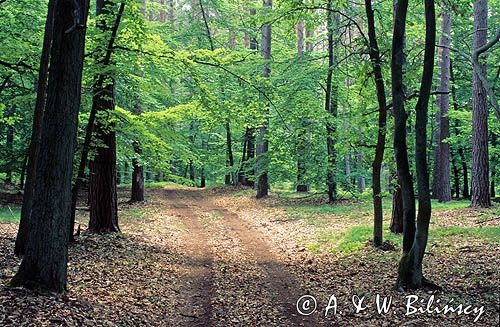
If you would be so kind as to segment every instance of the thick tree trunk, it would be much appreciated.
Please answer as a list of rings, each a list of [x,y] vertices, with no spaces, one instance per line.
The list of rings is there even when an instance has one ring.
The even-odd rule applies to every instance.
[[[97,117],[94,129],[96,137],[103,146],[99,147],[95,156],[90,165],[90,179],[89,198],[90,212],[89,231],[97,233],[119,232],[118,220],[116,178],[116,143],[115,126],[103,119],[110,116],[110,112],[114,110],[115,104],[115,84],[113,76],[105,75],[104,78],[98,75],[95,80],[103,80],[102,86],[94,89],[93,105],[96,109],[96,113]],[[97,26],[104,33],[113,28],[107,24],[106,18],[100,18],[99,15],[106,15],[112,13],[114,5],[108,0],[96,0],[96,16],[98,21]],[[112,63],[107,62],[103,64],[104,68]],[[106,53],[108,49],[100,50]]]
[[[489,186],[488,127],[488,115],[487,96],[485,88],[482,83],[478,74],[486,75],[486,66],[483,62],[478,68],[475,64],[473,68],[474,74],[473,83],[472,106],[472,151],[471,180],[471,207],[490,207],[491,205],[489,190]],[[487,40],[487,32],[488,0],[476,0],[474,4],[474,48],[476,49],[486,44]]]
[[[132,159],[132,164],[133,168],[132,177],[131,197],[130,200],[131,203],[144,201],[144,170],[142,164],[140,164],[138,157]],[[140,156],[142,153],[142,149],[138,143],[134,143],[134,151],[137,156]]]
[[[387,102],[385,92],[385,86],[381,66],[380,53],[377,40],[375,27],[374,14],[370,0],[365,0],[365,5],[368,24],[368,31],[370,46],[370,58],[372,63],[374,79],[377,92],[378,109],[378,125],[377,142],[374,159],[372,165],[372,183],[374,214],[374,225],[373,244],[377,247],[382,245],[383,237],[383,217],[381,179],[381,170],[385,148],[387,128],[386,129],[387,113]]]
[[[434,0],[425,0],[426,35],[425,42],[424,65],[418,101],[416,105],[415,144],[415,159],[417,176],[419,211],[418,209],[417,227],[415,232],[415,221],[405,220],[403,244],[411,244],[410,249],[404,248],[398,271],[398,288],[405,290],[419,288],[423,286],[426,282],[422,272],[422,262],[427,243],[429,226],[431,215],[431,201],[429,185],[429,177],[427,161],[427,125],[428,105],[432,83],[434,65],[436,25],[435,16]],[[402,9],[406,12],[407,4],[406,0],[400,0],[398,4],[396,17],[406,16]],[[393,41],[393,47],[395,44],[397,26],[395,29],[395,35]],[[403,195],[403,204],[405,210],[406,208],[406,201]],[[408,225],[413,225],[408,234]],[[411,182],[405,186],[411,186],[413,192],[413,186]],[[397,18],[396,23],[402,23]],[[406,191],[402,185],[403,194]],[[409,174],[409,170],[405,173]]]
[[[89,5],[88,0],[58,0],[53,17],[51,12],[46,16],[54,18],[53,39],[50,58],[50,71],[47,90],[47,96],[42,127],[41,145],[36,163],[35,185],[31,215],[29,223],[28,241],[25,248],[25,254],[18,271],[10,285],[45,289],[50,291],[61,292],[66,291],[68,250],[68,236],[71,205],[71,184],[74,152],[78,122],[85,39],[85,29],[80,26],[86,22]],[[78,17],[73,17],[76,11]],[[75,8],[76,3],[80,8]]]
[[[437,178],[437,199],[441,202],[446,202],[451,201],[450,176],[450,148],[449,143],[444,141],[450,136],[449,125],[449,119],[448,114],[449,110],[450,98],[449,94],[450,90],[450,60],[451,30],[451,18],[450,11],[446,8],[442,8],[442,33],[440,43],[440,68],[441,72],[440,81],[440,91],[446,93],[441,94],[439,104],[440,109],[439,132],[439,139],[437,139],[439,155],[437,160],[439,160]]]
[[[94,101],[90,112],[89,119],[87,124],[84,143],[82,148],[80,161],[76,180],[72,188],[71,216],[70,223],[70,233],[69,231],[70,242],[74,242],[74,234],[73,236],[76,214],[76,207],[78,199],[78,194],[81,187],[85,181],[85,172],[89,155],[96,116],[98,108],[97,106],[98,102]],[[125,4],[123,2],[120,6],[116,20],[109,40],[101,64],[104,66],[108,65],[110,62],[114,44],[118,30],[119,25],[123,14]],[[93,87],[94,90],[102,90],[105,80],[105,75],[100,75],[95,81]]]
[[[335,147],[336,121],[338,114],[338,89],[332,87],[332,81],[333,73],[336,63],[334,39],[336,24],[334,13],[332,10],[332,0],[329,0],[327,4],[327,16],[328,50],[328,69],[326,81],[325,104],[325,109],[328,114],[326,124],[327,140],[327,173],[326,180],[329,202],[332,203],[337,200],[336,169],[336,154]]]
[[[264,121],[258,130],[258,134],[256,150],[257,159],[256,164],[257,180],[258,180],[256,197],[259,199],[267,196],[269,188],[268,175],[268,164],[269,166],[268,153],[269,142],[268,138],[269,116],[269,104],[265,104],[264,115]],[[261,56],[266,62],[261,75],[265,78],[269,78],[270,74],[270,63],[268,62],[271,58],[271,38],[272,28],[270,23],[263,24],[261,29],[262,35]],[[263,6],[266,14],[272,9],[272,0],[263,0]]]

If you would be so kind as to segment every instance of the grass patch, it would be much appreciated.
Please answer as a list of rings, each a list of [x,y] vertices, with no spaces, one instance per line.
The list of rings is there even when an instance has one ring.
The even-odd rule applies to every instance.
[[[18,222],[20,218],[20,216],[21,208],[10,207],[6,207],[4,208],[0,208],[0,223],[9,223]]]
[[[500,243],[500,227],[492,226],[486,226],[484,227],[475,228],[455,227],[443,228],[432,230],[430,232],[430,236],[438,238],[444,238],[452,236],[460,236],[480,238],[494,243]]]
[[[144,219],[146,214],[148,213],[148,209],[130,209],[120,212],[119,217],[124,220],[130,221],[135,220]]]

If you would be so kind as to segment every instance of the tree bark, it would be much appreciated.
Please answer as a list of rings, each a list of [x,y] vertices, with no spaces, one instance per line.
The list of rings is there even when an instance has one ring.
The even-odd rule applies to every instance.
[[[472,151],[471,180],[471,207],[490,207],[491,205],[489,190],[489,184],[488,129],[488,109],[486,100],[487,94],[478,74],[486,75],[486,64],[473,65],[473,73],[472,116]],[[476,0],[474,4],[474,49],[480,48],[487,43],[487,32],[488,0]]]
[[[444,92],[439,95],[440,99],[439,104],[440,109],[439,132],[438,146],[439,156],[437,190],[437,199],[441,202],[447,202],[451,201],[450,174],[450,148],[449,143],[444,141],[450,136],[449,125],[449,119],[448,114],[449,110],[450,98],[449,94],[450,90],[450,57],[451,35],[451,16],[450,11],[446,8],[442,8],[442,33],[440,43],[440,68],[441,72],[440,81],[440,92]]]
[[[373,75],[377,92],[378,109],[378,125],[377,142],[374,159],[372,165],[372,185],[374,213],[374,226],[373,243],[375,247],[381,246],[383,239],[383,217],[381,179],[381,170],[385,148],[387,128],[386,129],[387,113],[387,102],[385,92],[385,86],[381,66],[380,53],[377,40],[374,17],[374,13],[372,7],[371,0],[365,0],[365,6],[368,23],[368,33],[370,45],[370,57],[373,69]]]
[[[139,160],[136,156],[132,161],[133,168],[132,179],[131,196],[130,201],[131,203],[136,202],[140,202],[144,201],[144,170],[142,164],[140,164]],[[137,157],[142,154],[142,149],[136,141],[134,144],[134,151]]]
[[[391,221],[390,229],[392,233],[398,234],[403,233],[404,229],[403,216],[404,216],[403,211],[403,206],[402,193],[401,189],[398,184],[394,191],[393,197]]]
[[[106,120],[114,109],[115,105],[115,84],[114,77],[108,73],[102,73],[96,76],[96,80],[103,80],[103,84],[94,89],[93,105],[96,109],[96,118],[94,129],[96,138],[103,146],[99,147],[90,165],[90,183],[89,196],[90,212],[89,231],[96,233],[119,232],[118,220],[116,178],[116,144],[115,125]],[[96,7],[97,27],[104,33],[113,29],[101,15],[107,15],[113,12],[114,7],[113,3],[108,0],[96,0]],[[107,62],[98,68],[108,70],[112,62]],[[105,55],[108,49],[101,49]],[[103,59],[98,59],[98,64],[102,63]]]
[[[269,104],[265,104],[264,114],[264,120],[258,130],[258,134],[256,150],[257,159],[256,164],[257,177],[258,181],[256,198],[260,199],[267,196],[269,187],[268,176],[268,150],[269,144],[268,138],[269,116]],[[261,56],[266,62],[261,75],[265,78],[269,78],[270,74],[270,65],[269,61],[271,58],[271,38],[272,28],[270,23],[263,24],[261,29],[262,35]],[[263,0],[264,14],[268,13],[272,8],[272,0]]]
[[[308,192],[309,186],[305,183],[305,179],[307,171],[306,163],[307,147],[307,129],[308,125],[305,119],[302,119],[299,128],[297,135],[296,147],[297,163],[297,179],[296,192]],[[303,20],[299,20],[297,24],[297,55],[299,60],[303,59],[304,45],[304,24]]]
[[[85,30],[82,26],[86,22],[89,5],[88,0],[59,0],[54,8],[54,20],[53,39],[50,57],[50,71],[47,89],[47,100],[45,106],[41,137],[41,145],[36,163],[35,186],[31,216],[29,220],[29,230],[24,257],[17,273],[11,281],[11,286],[21,286],[57,292],[66,291],[68,250],[68,238],[71,204],[71,184],[74,152],[78,120],[85,41]],[[52,17],[50,12],[47,17]]]
[[[234,160],[232,148],[232,143],[230,125],[229,121],[227,121],[225,126],[226,134],[227,157],[226,167],[231,170],[231,172],[227,173],[225,177],[225,184],[227,185],[231,185],[234,180],[232,170],[234,165]]]
[[[415,158],[417,177],[419,209],[417,219],[417,227],[415,232],[415,221],[405,220],[403,243],[411,247],[403,249],[403,255],[399,263],[397,284],[399,288],[405,290],[419,288],[427,283],[422,273],[422,263],[428,238],[428,232],[431,215],[431,199],[429,185],[429,177],[427,161],[427,125],[428,105],[433,77],[435,50],[435,40],[436,28],[434,0],[425,0],[425,12],[426,30],[424,64],[418,101],[416,105],[415,142]],[[407,0],[399,0],[396,17],[406,16]],[[402,185],[404,209],[407,208],[404,187],[410,186],[413,192],[413,182]],[[406,22],[397,19],[397,23]],[[415,208],[413,208],[413,218],[415,214]],[[404,173],[409,175],[409,170]],[[408,229],[409,224],[413,226]],[[404,9],[405,13],[400,12]]]
[[[336,154],[335,147],[336,121],[338,114],[338,89],[332,87],[332,83],[333,71],[336,64],[334,37],[336,21],[332,10],[332,0],[329,0],[327,4],[327,22],[328,44],[328,69],[326,81],[325,104],[325,109],[328,114],[326,124],[327,140],[327,171],[326,182],[327,186],[329,203],[334,203],[337,199],[336,168]]]
[[[76,207],[78,199],[78,194],[81,187],[85,181],[85,172],[89,155],[97,110],[98,101],[93,101],[93,104],[90,113],[86,129],[84,143],[82,147],[81,156],[78,170],[77,177],[72,188],[71,217],[70,222],[70,233],[69,231],[70,242],[74,242],[74,234],[73,236],[76,214]],[[107,46],[106,51],[101,63],[104,66],[109,65],[113,51],[114,44],[125,6],[125,3],[121,3],[116,20]],[[105,75],[101,75],[94,81],[93,90],[98,90],[102,89],[105,81]]]
[[[391,65],[393,106],[395,122],[394,139],[394,148],[398,174],[399,183],[401,188],[403,203],[403,224],[404,228],[403,249],[403,253],[408,253],[412,246],[415,233],[415,200],[412,177],[410,173],[408,158],[406,127],[407,116],[404,107],[405,97],[403,85],[404,40],[407,10],[408,4],[408,0],[398,0],[396,4],[392,45],[392,60]]]

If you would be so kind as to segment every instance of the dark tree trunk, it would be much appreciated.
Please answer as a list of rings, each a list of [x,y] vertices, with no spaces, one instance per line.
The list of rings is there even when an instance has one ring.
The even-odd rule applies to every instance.
[[[404,107],[405,97],[403,84],[404,42],[407,9],[408,5],[408,0],[397,0],[394,21],[394,30],[392,44],[392,60],[391,64],[393,107],[395,120],[394,141],[394,148],[398,174],[398,178],[401,189],[403,202],[403,223],[404,227],[403,252],[408,253],[412,246],[415,233],[415,200],[412,177],[410,173],[407,144],[406,125],[407,115]]]
[[[115,84],[113,76],[106,74],[103,78],[101,74],[96,76],[96,80],[103,80],[103,83],[94,89],[93,105],[96,109],[97,118],[95,122],[94,131],[96,137],[103,146],[99,147],[90,165],[90,181],[89,196],[90,212],[89,231],[97,233],[119,232],[118,220],[116,178],[116,144],[115,125],[105,120],[115,108]],[[96,0],[96,7],[97,27],[104,33],[114,28],[108,25],[107,18],[101,18],[98,16],[112,14],[114,5],[108,0]],[[113,63],[109,62],[104,63],[101,69],[105,69]],[[101,49],[105,59],[108,49]],[[103,59],[98,59],[98,63],[102,63]]]
[[[71,216],[70,223],[70,233],[69,231],[70,242],[74,242],[74,234],[73,236],[76,214],[76,207],[78,199],[78,194],[81,187],[85,182],[85,172],[88,160],[88,156],[90,151],[93,131],[94,131],[94,125],[98,108],[97,105],[99,101],[94,101],[90,112],[89,119],[87,124],[84,142],[82,148],[80,161],[76,180],[72,188]],[[109,65],[113,51],[114,42],[117,34],[119,25],[123,14],[125,4],[123,2],[120,6],[107,47],[105,50],[105,54],[101,62],[103,66]],[[93,89],[94,91],[103,89],[105,80],[105,75],[100,75],[94,82]]]
[[[328,69],[326,81],[325,104],[325,109],[328,114],[326,123],[327,139],[327,180],[328,198],[330,203],[336,202],[337,198],[336,171],[335,132],[336,134],[336,121],[338,113],[338,92],[336,87],[332,89],[332,80],[334,67],[336,63],[336,59],[334,49],[335,18],[332,10],[332,0],[328,0],[327,6],[328,52]]]
[[[227,173],[225,177],[225,184],[227,185],[231,185],[234,179],[235,178],[232,178],[233,174],[234,160],[232,148],[232,141],[231,134],[230,125],[229,121],[227,121],[225,126],[226,132],[226,140],[227,154],[227,158],[226,167],[232,171],[228,173]]]
[[[392,210],[391,223],[390,228],[391,232],[398,234],[403,233],[404,229],[403,210],[403,206],[402,193],[401,189],[398,184],[395,189],[392,200],[393,201],[392,206]]]
[[[490,207],[491,205],[489,190],[489,161],[488,152],[488,115],[487,96],[485,88],[480,79],[479,74],[486,75],[486,64],[482,63],[478,68],[475,64],[473,68],[474,74],[473,83],[472,106],[472,154],[471,177],[471,207]],[[474,49],[480,48],[487,43],[487,32],[488,0],[476,0],[474,4]]]
[[[130,202],[140,202],[144,201],[144,173],[143,166],[139,162],[139,160],[135,157],[132,161],[133,168],[132,179],[131,197]],[[141,147],[137,144],[135,144],[134,149],[135,153],[140,156],[142,153]]]
[[[446,8],[442,8],[442,33],[440,43],[440,68],[441,72],[440,81],[440,91],[447,94],[440,94],[439,108],[440,106],[439,123],[439,138],[436,140],[438,145],[436,150],[439,151],[438,161],[439,160],[437,176],[437,199],[441,202],[446,202],[451,201],[450,174],[450,148],[449,143],[444,141],[450,137],[448,111],[449,113],[450,95],[449,97],[450,87],[450,66],[451,24],[451,18],[450,11]]]
[[[204,164],[202,163],[200,170],[200,188],[205,188],[206,186],[206,177]],[[201,144],[202,150],[205,154],[208,150],[208,140],[204,140],[203,135],[201,137],[202,139]]]
[[[296,192],[309,192],[309,186],[305,182],[305,178],[307,171],[306,164],[305,159],[306,161],[307,149],[307,132],[306,130],[308,126],[304,120],[302,120],[300,129],[297,136],[296,146],[297,148],[297,179]]]
[[[240,172],[240,176],[238,180],[240,184],[244,186],[253,187],[254,185],[253,177],[254,175],[253,163],[248,163],[255,158],[255,129],[253,128],[247,127],[245,134],[244,153],[241,166]]]
[[[392,203],[391,228],[392,233],[403,233],[404,212],[403,207],[403,196],[400,185],[401,185],[396,168],[396,172],[394,172],[396,183],[394,189]],[[403,68],[403,75],[404,73],[404,67],[406,67],[407,60],[407,56],[405,51],[406,45],[406,36],[405,31],[403,31],[402,40],[402,53],[401,64]],[[397,0],[393,0],[393,24],[395,20]],[[401,86],[403,94],[406,96],[407,92],[406,90],[406,86],[402,80],[402,86]],[[394,117],[394,108],[392,111]],[[392,136],[394,139],[394,131]]]
[[[256,164],[257,180],[258,178],[257,192],[256,197],[259,199],[267,196],[269,188],[268,175],[268,167],[269,163],[268,156],[268,151],[269,143],[268,138],[269,116],[269,104],[266,104],[264,112],[264,121],[259,128],[256,150],[257,159]],[[265,78],[269,78],[270,72],[270,63],[268,62],[271,58],[271,38],[272,28],[270,23],[266,23],[262,25],[262,35],[261,56],[266,61],[265,66],[262,72],[262,76]],[[263,6],[266,14],[272,9],[272,0],[263,0]]]
[[[194,167],[192,158],[191,160],[190,158],[189,165],[189,176],[190,180],[194,182],[195,184],[196,179]]]
[[[378,131],[377,142],[374,159],[372,165],[372,183],[374,214],[374,229],[373,242],[374,246],[378,247],[382,245],[383,237],[383,217],[381,179],[381,170],[385,148],[387,128],[386,129],[387,113],[387,105],[384,81],[382,73],[381,64],[380,53],[377,40],[375,27],[374,14],[370,0],[366,0],[365,5],[368,24],[368,32],[370,44],[370,58],[372,63],[374,79],[377,91],[377,97],[379,110],[378,121]]]
[[[428,105],[433,77],[435,46],[435,38],[436,28],[434,0],[425,0],[426,35],[425,42],[424,65],[418,101],[416,105],[415,142],[415,158],[417,177],[419,209],[417,219],[417,227],[415,231],[415,220],[410,220],[405,216],[403,244],[410,247],[403,247],[403,255],[399,264],[397,286],[403,290],[419,288],[427,283],[422,273],[422,263],[427,243],[429,226],[431,215],[431,201],[429,185],[429,177],[427,161],[427,125]],[[407,0],[400,0],[397,5],[396,22],[393,43],[393,47],[399,48],[395,41],[400,34],[395,35],[399,23],[405,24],[405,20],[397,19],[406,16]],[[405,187],[410,187],[413,193],[413,182],[402,184],[404,211],[408,208],[405,196]],[[415,214],[414,199],[413,200],[413,218]],[[397,74],[403,74],[396,69]],[[409,175],[409,170],[403,173]],[[393,57],[393,69],[395,66]],[[400,178],[405,174],[400,174]]]
[[[459,170],[456,163],[456,159],[455,156],[452,155],[452,160],[453,180],[453,187],[455,198],[459,199],[460,197],[460,181]]]
[[[144,201],[144,195],[145,191],[144,184],[144,167],[140,161],[142,153],[142,148],[140,143],[137,139],[133,143],[133,147],[135,155],[132,160],[132,164],[133,170],[132,169],[131,190],[131,195],[129,203],[142,202]],[[140,99],[137,98],[134,107],[134,112],[137,116],[141,115],[143,111],[141,106]],[[146,18],[145,12],[146,6],[146,1],[142,0],[143,9],[142,14],[145,20]],[[141,67],[141,77],[145,76],[144,75],[144,69],[145,68]]]
[[[296,192],[308,192],[309,188],[304,180],[307,172],[306,162],[307,148],[307,123],[303,118],[300,125],[297,137],[296,145],[297,165],[297,179]],[[303,58],[304,44],[304,24],[302,20],[299,20],[297,24],[297,55],[299,60]]]
[[[491,161],[491,174],[490,193],[490,197],[495,200],[496,194],[495,187],[496,173],[496,169],[498,162],[498,155],[493,155]],[[492,132],[491,135],[491,144],[494,149],[497,149],[498,144],[497,139],[498,135]]]
[[[243,185],[245,177],[245,170],[244,172],[246,160],[246,155],[248,139],[248,127],[247,127],[244,134],[243,141],[242,157],[238,171],[237,176],[237,185]]]
[[[71,184],[74,152],[78,122],[85,39],[85,29],[80,26],[86,22],[89,5],[88,0],[58,0],[53,16],[49,12],[48,17],[54,17],[53,39],[50,58],[50,71],[47,90],[47,98],[44,113],[39,153],[36,161],[35,188],[33,194],[33,201],[28,234],[24,257],[17,273],[11,282],[12,286],[22,286],[58,292],[66,291],[68,250],[68,238],[71,204]],[[73,18],[74,11],[78,16]],[[75,8],[76,3],[80,8]]]

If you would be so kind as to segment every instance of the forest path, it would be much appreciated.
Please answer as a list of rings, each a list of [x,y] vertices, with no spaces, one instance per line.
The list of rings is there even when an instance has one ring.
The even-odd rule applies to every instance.
[[[251,227],[235,213],[214,203],[209,194],[202,190],[191,188],[166,188],[165,193],[165,200],[168,208],[184,226],[186,230],[182,237],[187,259],[188,273],[182,294],[187,295],[186,307],[181,310],[180,315],[188,320],[190,326],[197,325],[202,326],[255,325],[264,322],[268,325],[279,326],[317,326],[314,316],[299,316],[296,310],[296,300],[302,295],[306,293],[300,289],[300,285],[288,271],[286,266],[271,251],[269,240],[259,231]]]

